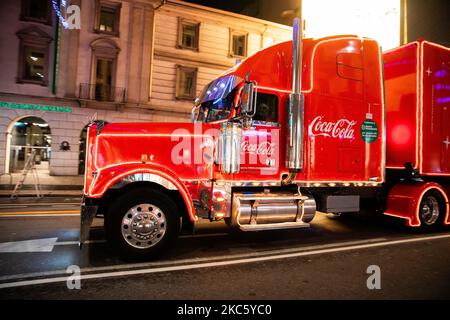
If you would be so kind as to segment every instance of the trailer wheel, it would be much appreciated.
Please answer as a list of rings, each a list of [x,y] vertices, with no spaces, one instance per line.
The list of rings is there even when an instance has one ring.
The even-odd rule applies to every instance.
[[[170,246],[178,235],[180,227],[180,217],[176,204],[164,193],[158,190],[147,188],[142,188],[130,191],[119,197],[109,208],[108,213],[105,218],[105,229],[108,241],[118,252],[123,258],[135,260],[150,259],[158,256],[168,250]]]
[[[419,217],[421,224],[421,229],[425,231],[431,231],[437,228],[443,221],[445,213],[445,204],[444,200],[442,196],[439,192],[435,190],[431,190],[426,193],[422,198],[419,208]]]

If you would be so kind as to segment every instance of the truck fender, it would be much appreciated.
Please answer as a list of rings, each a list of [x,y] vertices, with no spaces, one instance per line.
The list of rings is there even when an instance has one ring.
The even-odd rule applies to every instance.
[[[447,200],[448,198],[447,205],[447,214],[445,219],[444,220],[444,224],[446,225],[450,225],[450,186],[446,185],[444,188],[444,190],[446,194]]]
[[[449,199],[445,190],[438,184],[434,182],[429,182],[425,183],[406,183],[396,184],[390,191],[387,198],[387,205],[384,214],[390,216],[406,219],[408,227],[421,227],[421,222],[419,216],[420,204],[425,193],[431,190],[437,190],[444,198],[446,205],[444,223],[446,224],[450,224]]]
[[[142,163],[130,163],[111,166],[98,170],[88,190],[87,196],[91,198],[101,198],[105,193],[108,190],[118,182],[127,177],[142,173],[150,174],[151,179],[148,181],[155,182],[154,177],[159,177],[159,184],[168,189],[175,189],[179,191],[186,206],[189,217],[191,221],[197,221],[193,201],[188,190],[182,181],[178,178],[174,172],[164,167],[158,165]]]

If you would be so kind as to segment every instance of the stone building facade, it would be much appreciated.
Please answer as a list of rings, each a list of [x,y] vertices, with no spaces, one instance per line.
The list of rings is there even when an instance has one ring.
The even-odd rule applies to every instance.
[[[54,4],[59,1],[45,0],[3,0],[0,4],[0,67],[2,71],[0,75],[0,174],[20,172],[31,150],[36,150],[41,167],[50,175],[78,175],[83,173],[84,151],[84,129],[92,118],[108,122],[126,122],[149,121],[153,122],[188,121],[194,98],[208,82],[249,55],[271,44],[287,40],[292,36],[290,27],[180,1],[130,0],[73,0],[68,3],[80,7],[80,29],[66,29],[58,22]]]

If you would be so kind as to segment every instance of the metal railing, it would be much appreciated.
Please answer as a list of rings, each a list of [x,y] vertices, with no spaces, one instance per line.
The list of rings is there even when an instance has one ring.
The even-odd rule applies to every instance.
[[[126,89],[119,87],[113,87],[108,85],[94,84],[84,83],[80,83],[79,88],[79,99],[89,100],[104,101],[122,103],[126,103]]]

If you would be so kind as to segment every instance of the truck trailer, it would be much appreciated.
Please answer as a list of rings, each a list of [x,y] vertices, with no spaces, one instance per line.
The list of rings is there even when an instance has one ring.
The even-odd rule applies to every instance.
[[[389,192],[386,209],[384,214],[406,219],[408,226],[431,229],[440,224],[449,224],[449,209],[448,205],[450,174],[450,49],[424,40],[420,40],[384,53],[384,72],[386,99],[386,130],[387,134],[386,145],[386,160],[387,184]],[[398,183],[400,177],[406,174],[406,183]]]
[[[232,228],[248,232],[309,227],[317,211],[338,214],[360,211],[362,202],[371,201],[375,209],[387,215],[404,219],[408,226],[430,231],[450,223],[449,205],[450,187],[450,82],[450,49],[425,41],[418,41],[384,53],[375,40],[352,35],[336,36],[318,39],[303,39],[300,19],[295,19],[293,40],[278,44],[257,52],[209,83],[194,102],[191,123],[112,123],[94,122],[88,127],[84,193],[81,211],[80,244],[88,238],[90,226],[95,215],[103,215],[106,237],[119,254],[128,258],[153,258],[166,251],[174,242],[182,228],[192,229],[200,218],[214,221],[223,220]]]

